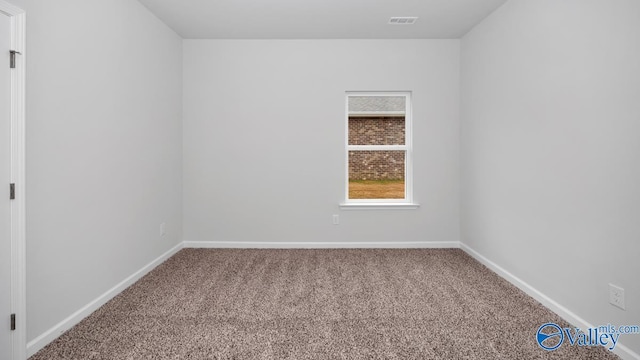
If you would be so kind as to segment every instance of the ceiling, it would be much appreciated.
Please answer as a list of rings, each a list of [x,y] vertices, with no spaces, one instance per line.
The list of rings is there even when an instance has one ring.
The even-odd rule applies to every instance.
[[[191,39],[385,39],[459,38],[507,0],[138,0],[184,38]],[[397,16],[419,17],[414,25],[389,25],[389,18]]]

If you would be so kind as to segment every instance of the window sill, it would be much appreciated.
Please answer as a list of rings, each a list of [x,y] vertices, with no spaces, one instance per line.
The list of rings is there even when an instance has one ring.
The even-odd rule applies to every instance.
[[[339,205],[341,210],[413,210],[417,209],[421,206],[416,203],[342,203]]]

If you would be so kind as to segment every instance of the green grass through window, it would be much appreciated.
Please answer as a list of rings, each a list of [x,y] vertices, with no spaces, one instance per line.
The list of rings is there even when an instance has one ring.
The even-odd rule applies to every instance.
[[[405,181],[401,179],[399,180],[349,180],[349,199],[405,199]]]

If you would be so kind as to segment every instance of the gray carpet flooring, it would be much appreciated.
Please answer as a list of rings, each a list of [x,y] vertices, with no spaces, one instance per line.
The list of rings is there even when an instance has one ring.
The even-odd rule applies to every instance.
[[[603,347],[585,348],[564,344],[556,351],[546,352],[537,345],[534,334],[545,321],[567,326],[559,317],[458,249],[259,250],[211,249],[184,249],[33,356],[31,360],[58,359],[496,359],[618,359]]]

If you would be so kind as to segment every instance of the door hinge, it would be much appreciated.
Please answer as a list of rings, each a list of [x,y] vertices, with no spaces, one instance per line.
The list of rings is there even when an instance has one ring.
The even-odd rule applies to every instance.
[[[14,200],[15,198],[15,185],[16,184],[12,183],[10,185],[10,200]]]
[[[16,66],[16,54],[21,55],[20,51],[10,50],[10,68],[15,68]]]
[[[11,314],[11,321],[10,330],[12,331],[16,330],[16,316],[15,314]]]

